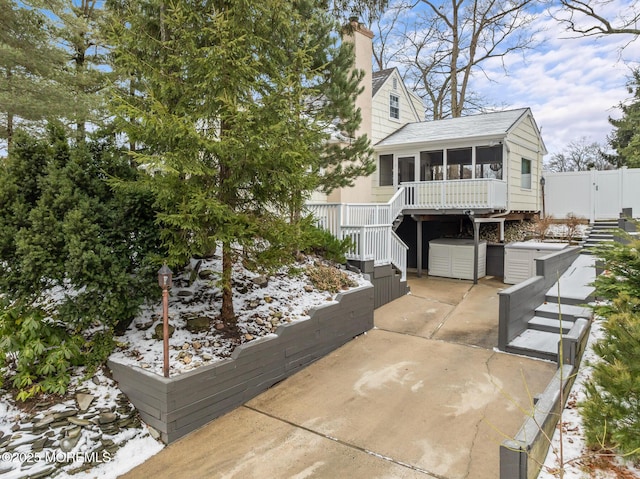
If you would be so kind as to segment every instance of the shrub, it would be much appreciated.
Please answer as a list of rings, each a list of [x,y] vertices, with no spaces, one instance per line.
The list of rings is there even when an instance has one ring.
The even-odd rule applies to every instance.
[[[598,250],[607,273],[597,277],[595,283],[597,296],[611,300],[608,304],[596,308],[596,313],[604,319],[603,324],[604,335],[593,347],[599,358],[593,365],[593,374],[585,388],[586,398],[580,405],[588,444],[593,447],[611,448],[624,455],[640,458],[640,363],[640,288],[640,240],[632,240],[626,245],[618,244]]]
[[[600,359],[593,365],[592,377],[585,387],[586,399],[582,405],[581,413],[584,421],[587,443],[592,446],[618,450],[622,454],[640,458],[640,301],[623,293],[614,301],[604,324],[604,337],[594,345],[594,350]]]
[[[571,244],[577,236],[577,231],[579,226],[585,222],[585,219],[576,215],[572,213],[568,213],[565,219],[565,224],[566,228],[565,233],[565,240]]]
[[[313,224],[313,219],[310,217],[302,220],[302,234],[300,250],[305,253],[320,256],[330,261],[333,261],[341,264],[346,262],[345,254],[352,248],[352,242],[350,238],[346,238],[341,240],[332,235],[329,231],[319,228]]]
[[[146,296],[156,289],[154,255],[161,254],[152,197],[146,192],[111,188],[108,178],[118,177],[134,181],[138,174],[125,155],[108,142],[95,141],[71,147],[62,129],[52,125],[47,140],[35,140],[22,133],[17,136],[16,145],[0,168],[0,294],[11,300],[3,314],[2,339],[0,343],[0,356],[9,355],[10,360],[2,374],[11,375],[22,399],[42,393],[63,393],[69,379],[68,366],[73,363],[95,366],[108,356],[110,342],[91,336],[98,326],[109,334],[132,319]],[[37,304],[48,304],[49,291],[54,289],[64,291],[54,307],[44,309]],[[36,178],[21,178],[26,172],[37,172]]]
[[[316,264],[307,268],[307,275],[316,289],[333,293],[336,293],[344,289],[357,286],[357,284],[346,272],[339,269],[334,266],[318,264]]]
[[[70,380],[70,368],[80,356],[80,339],[70,334],[61,322],[50,316],[44,309],[19,302],[11,303],[5,299],[0,305],[0,367],[11,371],[10,375],[12,386],[18,390],[17,400],[26,400],[41,393],[64,394]],[[3,380],[0,376],[0,386]]]
[[[536,236],[540,241],[544,241],[547,237],[550,226],[554,223],[554,218],[551,214],[542,218],[538,218],[534,221],[533,226],[533,231]]]

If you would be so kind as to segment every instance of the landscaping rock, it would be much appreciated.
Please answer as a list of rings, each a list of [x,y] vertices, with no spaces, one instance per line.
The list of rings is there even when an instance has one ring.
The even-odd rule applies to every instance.
[[[163,323],[158,323],[155,327],[154,331],[155,331],[154,335],[153,336],[154,338],[159,340],[163,340]],[[175,327],[170,324],[169,325],[169,338],[171,338],[175,330]]]
[[[264,287],[268,286],[269,282],[267,277],[263,275],[257,277],[252,279],[252,282],[256,285],[261,288],[266,288]]]
[[[202,332],[209,330],[211,323],[211,318],[204,316],[196,316],[198,317],[193,317],[186,319],[186,326],[185,326],[187,330],[193,333]]]
[[[151,319],[145,322],[135,323],[135,327],[139,330],[141,331],[145,331],[147,330],[153,325],[156,320],[155,318],[151,318]]]
[[[98,417],[98,423],[101,424],[108,424],[113,422],[116,421],[117,417],[118,416],[114,413],[110,412],[102,412]]]
[[[80,393],[76,394],[76,401],[81,412],[87,411],[87,410],[92,402],[95,398],[93,395],[84,393]]]
[[[60,442],[60,449],[64,452],[71,452],[78,442],[80,438],[80,435],[78,435],[74,437],[67,437],[63,438]]]
[[[213,278],[216,274],[213,270],[209,269],[204,269],[199,272],[199,278],[203,280],[208,280]]]

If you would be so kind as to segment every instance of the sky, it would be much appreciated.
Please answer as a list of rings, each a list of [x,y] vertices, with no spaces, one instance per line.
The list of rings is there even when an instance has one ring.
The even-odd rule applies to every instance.
[[[545,13],[535,21],[543,30],[544,44],[526,56],[526,63],[519,57],[513,57],[508,66],[509,76],[504,75],[500,68],[494,69],[496,84],[482,84],[480,89],[500,101],[516,107],[527,106],[531,108],[549,153],[547,159],[566,148],[570,142],[585,137],[590,142],[606,143],[606,138],[613,130],[607,118],[619,118],[621,113],[617,106],[630,97],[626,86],[631,72],[630,68],[640,57],[640,40],[630,43],[629,35],[615,35],[606,37],[576,38],[575,34],[571,34],[558,22]],[[614,0],[615,4],[629,3]]]
[[[541,32],[537,35],[540,45],[523,55],[516,54],[506,57],[507,75],[498,60],[483,65],[489,79],[482,75],[477,75],[471,88],[487,101],[487,106],[506,108],[530,107],[539,128],[548,151],[546,160],[566,149],[570,142],[586,138],[588,143],[595,142],[606,144],[606,138],[613,130],[607,118],[619,118],[621,114],[617,106],[630,97],[626,87],[631,71],[630,66],[640,59],[640,40],[629,43],[632,38],[628,35],[610,35],[605,37],[578,38],[545,11],[540,11],[531,27]],[[606,13],[612,18],[629,8],[630,0],[612,0],[606,4]]]

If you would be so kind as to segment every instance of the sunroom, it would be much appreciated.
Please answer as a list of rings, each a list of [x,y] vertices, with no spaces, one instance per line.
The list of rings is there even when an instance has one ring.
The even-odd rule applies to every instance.
[[[405,207],[408,209],[442,213],[465,209],[493,211],[506,209],[507,203],[507,184],[503,176],[504,147],[500,139],[475,145],[421,149],[396,148],[391,152],[385,152],[379,148],[377,184],[374,188],[375,196],[389,194],[401,187],[405,188]]]
[[[374,174],[372,195],[375,202],[386,202],[402,186],[405,192],[405,209],[417,214],[460,214],[470,209],[476,214],[488,214],[507,210],[538,211],[537,179],[540,175],[542,158],[546,151],[530,109],[525,108],[450,119],[407,124],[375,145],[378,171]]]

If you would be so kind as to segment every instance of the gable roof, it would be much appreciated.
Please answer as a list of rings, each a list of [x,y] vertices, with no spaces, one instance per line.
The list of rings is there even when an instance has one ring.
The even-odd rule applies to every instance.
[[[383,85],[389,81],[395,74],[398,81],[398,92],[402,92],[408,101],[409,107],[413,113],[415,118],[424,119],[424,109],[422,110],[422,114],[417,110],[413,100],[410,98],[412,97],[416,98],[421,104],[422,101],[416,94],[408,89],[399,73],[399,71],[397,67],[390,68],[372,73],[372,98],[374,98]]]
[[[511,110],[479,114],[456,118],[412,123],[407,124],[376,144],[376,146],[391,146],[454,140],[471,139],[477,137],[490,137],[503,138],[524,118],[529,114],[539,137],[539,132],[529,108]]]
[[[387,80],[391,75],[396,68],[389,68],[384,70],[373,72],[372,77],[372,97],[376,95],[377,92]]]

